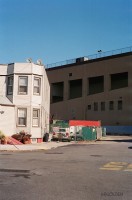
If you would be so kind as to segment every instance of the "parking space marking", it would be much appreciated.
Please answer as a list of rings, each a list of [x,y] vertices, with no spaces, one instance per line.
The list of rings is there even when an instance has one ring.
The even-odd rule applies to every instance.
[[[106,163],[103,167],[99,168],[102,170],[109,170],[122,171],[120,170],[125,171],[132,171],[132,164],[130,164],[126,162],[108,162],[110,163]]]
[[[132,173],[132,164],[128,164],[127,168],[123,170],[126,171],[131,171]]]
[[[105,170],[117,170],[118,171],[122,169],[116,168],[112,168],[108,167],[110,168],[104,168],[106,167],[102,168],[104,167],[100,168],[100,169]]]

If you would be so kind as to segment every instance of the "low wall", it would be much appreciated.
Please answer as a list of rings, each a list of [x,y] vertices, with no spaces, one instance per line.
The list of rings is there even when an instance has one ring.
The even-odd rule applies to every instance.
[[[106,128],[106,134],[109,135],[132,135],[132,126],[104,126],[102,127]]]

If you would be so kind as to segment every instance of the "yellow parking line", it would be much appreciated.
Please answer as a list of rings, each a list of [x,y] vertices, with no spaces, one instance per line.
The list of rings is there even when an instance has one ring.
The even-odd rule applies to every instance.
[[[119,170],[123,170],[125,166],[125,168],[126,170],[126,166],[129,164],[126,162],[110,162],[106,164],[102,167],[99,169],[108,170],[114,170],[118,171]],[[132,167],[130,168],[131,170],[132,168]]]
[[[126,162],[111,162],[109,163],[115,165],[119,165],[123,166],[129,164]]]
[[[105,168],[101,168],[99,169],[106,170],[116,170],[117,171],[122,169],[120,168],[112,168],[114,167],[110,168],[111,167],[107,168],[103,167]]]
[[[129,164],[126,169],[123,170],[125,171],[132,171],[132,164]]]
[[[124,170],[122,171],[131,171],[132,173],[132,169],[126,169]]]
[[[111,164],[107,164],[102,167],[110,168],[108,167],[113,168],[117,167],[116,168],[118,167],[119,168],[125,167],[117,164],[118,165],[114,165],[110,163]]]

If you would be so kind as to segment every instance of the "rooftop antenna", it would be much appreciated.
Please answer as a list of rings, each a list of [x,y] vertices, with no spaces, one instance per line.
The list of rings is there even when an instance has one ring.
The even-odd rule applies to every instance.
[[[41,59],[38,59],[37,62],[37,64],[42,66],[43,64]]]
[[[32,63],[32,58],[28,58],[26,61],[29,63]]]
[[[99,53],[100,53],[103,51],[101,50],[96,51]]]

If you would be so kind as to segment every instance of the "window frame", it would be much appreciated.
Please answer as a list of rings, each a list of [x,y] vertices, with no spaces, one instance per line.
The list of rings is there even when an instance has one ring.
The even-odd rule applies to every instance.
[[[34,76],[33,89],[33,95],[37,95],[40,96],[41,92],[41,78],[36,76]],[[35,80],[39,80],[39,85],[37,86],[35,86],[34,82],[35,84]],[[37,93],[35,92],[35,88],[38,88],[39,90],[39,92]]]
[[[22,127],[26,127],[27,125],[27,108],[18,108],[17,111],[17,126]],[[19,119],[23,117],[19,117],[19,110],[24,110],[26,115],[26,117],[24,117],[25,121],[25,124],[21,124],[19,123]]]
[[[94,102],[94,111],[98,111],[98,102]]]
[[[123,110],[123,101],[122,100],[118,100],[117,105],[117,109],[119,110]]]
[[[33,108],[32,113],[32,127],[40,127],[40,109],[36,108]],[[34,125],[34,121],[33,123],[34,119],[37,119],[38,120],[38,124],[36,125]],[[35,117],[34,116],[34,111],[37,111],[37,115],[39,116]]]
[[[101,101],[100,105],[101,107],[101,111],[105,111],[106,107],[106,105],[105,101]]]
[[[13,85],[14,77],[13,76],[9,76],[8,78],[7,76],[7,95],[12,95],[13,94]],[[9,84],[9,79],[12,78],[12,84]],[[9,92],[9,87],[12,87],[12,88],[11,92]]]
[[[112,111],[114,110],[114,101],[109,101],[109,110]]]
[[[92,105],[90,104],[88,104],[87,109],[90,110],[92,109]]]
[[[21,95],[27,95],[28,93],[28,76],[19,76],[18,79],[18,94]],[[21,93],[20,88],[22,85],[20,85],[20,80],[21,78],[25,78],[27,81],[27,83],[25,87],[26,87],[26,92],[22,92]]]

